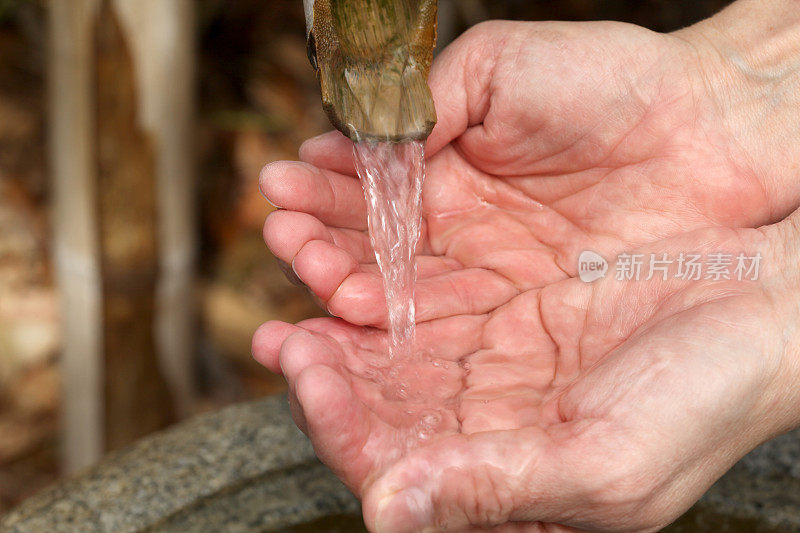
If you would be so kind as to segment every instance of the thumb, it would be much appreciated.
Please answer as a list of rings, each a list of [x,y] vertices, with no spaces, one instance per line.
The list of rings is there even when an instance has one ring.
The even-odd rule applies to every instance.
[[[569,483],[557,469],[556,449],[547,433],[537,427],[517,431],[491,432],[468,435],[458,434],[443,439],[434,445],[416,450],[391,468],[365,492],[363,503],[364,519],[370,530],[382,533],[396,533],[434,530],[439,531],[461,531],[471,526],[490,527],[514,521],[550,521],[563,516],[565,509],[574,500],[567,489]]]
[[[435,105],[437,122],[426,143],[426,155],[431,156],[465,132],[470,127],[481,123],[488,112],[494,68],[500,54],[505,47],[509,32],[507,27],[518,23],[499,21],[483,22],[472,27],[443,50],[436,58],[431,68],[428,80]]]
[[[431,156],[465,132],[470,127],[481,123],[489,109],[494,67],[502,50],[506,47],[511,27],[519,27],[520,22],[492,21],[479,24],[469,29],[438,55],[432,65],[428,80],[435,106],[437,122],[426,142],[426,155]],[[336,130],[307,140],[300,148],[300,160],[353,177],[355,173],[352,155],[352,141]]]

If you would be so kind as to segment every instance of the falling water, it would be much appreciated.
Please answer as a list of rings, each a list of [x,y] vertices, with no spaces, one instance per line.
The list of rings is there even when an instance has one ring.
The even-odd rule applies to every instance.
[[[450,362],[434,360],[431,354],[414,351],[415,321],[414,292],[416,277],[416,249],[420,238],[421,220],[421,196],[424,177],[424,148],[422,142],[388,143],[362,141],[355,143],[354,152],[357,172],[362,182],[367,202],[368,223],[370,238],[383,281],[384,293],[388,310],[389,358],[370,362],[365,377],[380,385],[385,398],[392,401],[402,401],[405,406],[406,421],[400,425],[406,427],[396,435],[398,453],[433,437],[447,427],[443,407],[452,409],[452,394],[447,394],[447,374],[450,370]],[[419,364],[427,359],[432,365]]]
[[[363,185],[367,202],[369,234],[379,268],[382,275],[384,292],[388,310],[389,352],[393,359],[410,357],[415,333],[414,287],[416,278],[415,254],[421,226],[421,194],[424,175],[424,148],[421,142],[388,143],[369,141],[360,141],[355,144],[354,151],[357,171]]]

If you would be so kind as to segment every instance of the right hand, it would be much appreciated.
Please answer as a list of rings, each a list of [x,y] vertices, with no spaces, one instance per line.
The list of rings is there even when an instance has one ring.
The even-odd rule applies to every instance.
[[[430,79],[439,121],[426,145],[427,172],[423,195],[424,221],[419,253],[418,321],[468,312],[485,312],[507,301],[506,282],[521,290],[534,289],[576,275],[577,256],[587,248],[608,256],[666,237],[707,226],[754,227],[779,221],[800,205],[800,188],[786,184],[787,172],[768,157],[755,158],[768,145],[777,153],[791,153],[785,145],[792,139],[763,140],[747,136],[748,146],[730,132],[746,128],[727,102],[748,101],[750,97],[732,95],[739,83],[731,80],[725,89],[708,77],[736,80],[734,72],[721,72],[705,39],[689,28],[678,36],[658,34],[633,25],[612,22],[562,23],[491,22],[476,26],[449,46],[434,63]],[[363,194],[353,168],[351,142],[336,131],[308,141],[300,150],[303,163],[281,162],[268,165],[262,173],[261,190],[281,210],[270,215],[265,226],[265,238],[272,251],[295,270],[330,312],[354,324],[384,326],[385,309],[381,281],[368,239]],[[763,114],[779,112],[766,107]]]

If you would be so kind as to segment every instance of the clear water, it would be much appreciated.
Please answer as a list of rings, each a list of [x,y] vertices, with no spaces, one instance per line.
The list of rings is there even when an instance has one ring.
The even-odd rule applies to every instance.
[[[361,140],[353,145],[357,171],[363,185],[367,202],[369,234],[381,274],[388,313],[389,353],[392,359],[409,359],[412,355],[415,327],[414,289],[416,278],[415,256],[421,230],[421,196],[424,177],[424,148],[422,142],[387,143]]]
[[[369,355],[363,354],[368,367],[363,376],[381,387],[383,397],[403,411],[395,422],[404,431],[398,432],[396,454],[431,438],[454,423],[446,421],[443,409],[448,409],[453,400],[446,387],[455,380],[451,374],[457,370],[450,362],[435,361],[433,354],[415,349],[415,314],[416,250],[419,243],[421,227],[421,198],[424,175],[424,148],[422,142],[388,143],[361,141],[354,145],[354,157],[366,198],[370,239],[381,274],[388,313],[388,356],[379,350]]]

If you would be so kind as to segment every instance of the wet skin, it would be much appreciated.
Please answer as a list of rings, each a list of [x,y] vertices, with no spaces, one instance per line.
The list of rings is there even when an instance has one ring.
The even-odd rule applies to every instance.
[[[773,158],[759,157],[739,132],[745,122],[727,112],[722,96],[712,89],[708,52],[692,33],[665,35],[618,23],[487,23],[474,28],[448,48],[434,63],[430,79],[439,121],[427,143],[427,174],[423,195],[423,232],[417,258],[417,351],[426,354],[402,366],[426,395],[424,405],[443,414],[435,434],[409,441],[408,403],[386,397],[384,387],[363,376],[368,363],[385,358],[385,306],[380,278],[368,240],[363,195],[353,171],[351,142],[336,132],[310,140],[301,148],[301,162],[274,162],[262,172],[261,190],[280,210],[269,215],[263,234],[272,253],[288,263],[335,317],[293,324],[269,321],[256,332],[252,349],[259,362],[288,378],[294,419],[310,437],[318,454],[363,501],[365,521],[373,531],[408,531],[496,526],[498,530],[654,530],[675,519],[742,455],[759,443],[800,423],[800,414],[785,407],[800,400],[791,382],[798,377],[796,279],[798,216],[783,219],[799,206],[800,191],[788,185],[791,173]],[[576,279],[577,256],[590,249],[611,260],[619,253],[762,253],[762,268],[758,281],[661,279],[621,282],[611,275],[590,285]]]

